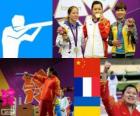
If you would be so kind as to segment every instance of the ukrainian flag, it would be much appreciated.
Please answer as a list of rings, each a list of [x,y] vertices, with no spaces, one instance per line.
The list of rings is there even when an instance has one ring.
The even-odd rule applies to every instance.
[[[92,115],[96,116],[100,116],[100,97],[75,97],[74,102],[74,116],[94,116]]]

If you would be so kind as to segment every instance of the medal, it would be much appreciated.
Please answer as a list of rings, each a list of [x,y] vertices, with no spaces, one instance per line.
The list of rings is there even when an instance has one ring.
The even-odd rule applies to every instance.
[[[76,33],[75,35],[73,31],[73,30],[69,22],[69,26],[73,36],[75,44],[76,49],[77,48],[77,44],[78,34],[78,29],[77,28],[78,28],[76,24]]]
[[[78,52],[78,48],[76,46],[74,49],[75,54],[76,53]]]
[[[118,49],[122,49],[122,45],[121,45],[117,47]]]
[[[73,36],[75,44],[74,52],[76,53],[76,58],[77,56],[78,48],[77,47],[78,35],[78,25],[76,25],[76,34],[74,34],[74,31],[71,26],[69,22],[69,26]]]

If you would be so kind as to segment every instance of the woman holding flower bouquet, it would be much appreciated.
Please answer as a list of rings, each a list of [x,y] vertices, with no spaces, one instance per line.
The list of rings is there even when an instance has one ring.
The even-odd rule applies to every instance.
[[[62,58],[82,58],[83,56],[83,49],[82,51],[84,44],[84,38],[82,25],[80,25],[78,21],[79,17],[79,15],[78,8],[75,6],[71,6],[70,8],[69,6],[68,12],[68,16],[66,20],[64,22],[60,28],[59,26],[57,30],[58,34],[58,35],[56,39],[56,44],[59,48],[59,52],[62,56]]]
[[[136,47],[134,46],[136,45],[137,33],[135,22],[133,18],[125,19],[126,15],[126,11],[127,9],[126,5],[122,2],[118,2],[115,7],[115,12],[117,20],[117,22],[115,22],[115,23],[111,25],[111,29],[108,43],[112,46],[112,57],[115,58],[132,58],[134,56]]]

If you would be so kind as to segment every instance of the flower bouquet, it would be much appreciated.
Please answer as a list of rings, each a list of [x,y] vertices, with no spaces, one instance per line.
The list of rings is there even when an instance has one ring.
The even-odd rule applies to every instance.
[[[68,32],[69,31],[65,30],[67,29],[61,26],[57,28],[57,34],[58,32],[61,36],[62,34],[62,37],[64,41],[69,42],[68,35],[67,36]]]

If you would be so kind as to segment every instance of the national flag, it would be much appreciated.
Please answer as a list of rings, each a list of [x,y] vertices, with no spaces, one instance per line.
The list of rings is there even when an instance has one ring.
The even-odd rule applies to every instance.
[[[99,77],[100,75],[100,59],[88,58],[78,58],[74,59],[74,75],[75,79],[77,77],[84,77],[82,76],[87,77]]]
[[[99,96],[100,96],[100,78],[94,77],[96,78],[92,77],[85,77],[81,78],[75,78],[74,80],[74,84],[75,90],[74,88],[75,92],[74,90],[74,96],[88,97]]]

